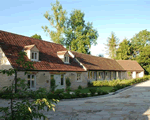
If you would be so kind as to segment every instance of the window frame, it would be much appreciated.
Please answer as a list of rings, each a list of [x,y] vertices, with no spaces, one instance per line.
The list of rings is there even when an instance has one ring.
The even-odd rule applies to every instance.
[[[77,73],[77,82],[81,82],[82,80],[82,73]],[[81,76],[78,76],[79,75]]]
[[[69,63],[69,56],[64,56],[64,63]]]
[[[27,74],[27,85],[29,80],[30,82],[30,87],[29,85],[28,89],[36,90],[36,75],[34,74]],[[32,76],[34,76],[34,80],[33,78],[34,82],[34,87],[31,86],[33,86],[32,83]],[[30,79],[28,79],[28,76],[30,76]]]
[[[38,61],[38,52],[33,51],[33,53],[31,50],[31,60],[34,61]],[[36,60],[35,58],[36,56]],[[32,56],[32,54],[33,54],[33,55]],[[33,58],[32,59],[32,57],[33,57]]]

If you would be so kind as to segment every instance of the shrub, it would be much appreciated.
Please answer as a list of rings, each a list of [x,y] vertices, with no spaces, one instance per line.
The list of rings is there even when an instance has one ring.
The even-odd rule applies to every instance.
[[[75,95],[78,96],[79,96],[81,92],[78,88],[76,91],[75,89]]]
[[[71,86],[71,83],[69,78],[67,76],[66,81],[66,86],[69,87]]]
[[[89,81],[88,82],[88,87],[93,87],[93,83]]]
[[[56,86],[57,87],[55,83],[55,79],[51,79],[51,91],[55,91]]]
[[[92,96],[94,96],[96,92],[96,89],[92,88],[89,89],[89,90]]]
[[[98,89],[97,90],[98,95],[101,95],[103,91],[104,90]]]
[[[80,86],[79,84],[78,89],[80,89],[81,91],[82,87],[81,84]]]
[[[57,95],[58,95],[58,96],[64,92],[64,89],[58,89],[53,93]]]

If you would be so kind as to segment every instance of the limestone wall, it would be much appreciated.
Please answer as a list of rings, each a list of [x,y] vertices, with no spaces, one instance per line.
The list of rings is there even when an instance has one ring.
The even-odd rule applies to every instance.
[[[88,72],[83,72],[81,73],[82,81],[78,82],[77,79],[77,73],[75,72],[67,72],[65,76],[66,79],[68,77],[70,79],[71,85],[71,89],[73,90],[77,89],[80,84],[83,88],[87,87],[87,82],[88,80],[87,76],[88,78]]]

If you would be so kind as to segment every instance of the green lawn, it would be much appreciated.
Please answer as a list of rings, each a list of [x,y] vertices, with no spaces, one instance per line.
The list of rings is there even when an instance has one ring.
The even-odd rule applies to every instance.
[[[101,90],[109,92],[109,91],[113,89],[113,87],[89,87],[81,89],[81,93],[89,93],[89,89],[92,88],[97,89],[101,89]]]

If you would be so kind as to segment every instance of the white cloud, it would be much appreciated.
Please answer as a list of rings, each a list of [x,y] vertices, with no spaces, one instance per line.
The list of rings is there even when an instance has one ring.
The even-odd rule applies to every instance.
[[[104,56],[104,57],[108,58],[108,54],[107,56],[106,51],[105,47],[107,47],[103,44],[98,43],[96,46],[92,45],[90,50],[92,55],[98,56],[96,55],[103,54]]]

